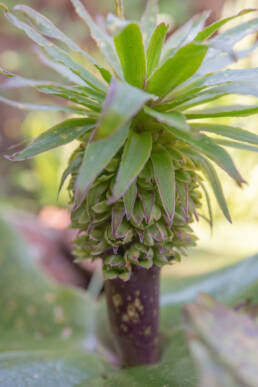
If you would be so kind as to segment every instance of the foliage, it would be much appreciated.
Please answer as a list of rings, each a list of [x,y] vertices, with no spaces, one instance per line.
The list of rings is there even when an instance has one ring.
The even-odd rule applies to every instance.
[[[257,88],[250,81],[258,69],[216,71],[227,66],[243,56],[242,52],[232,51],[237,42],[258,29],[258,19],[254,18],[210,39],[220,26],[253,11],[248,10],[203,28],[208,13],[195,18],[190,32],[183,29],[165,40],[167,25],[157,25],[157,1],[149,1],[140,24],[113,17],[115,33],[112,37],[97,25],[79,0],[71,0],[78,14],[88,26],[109,66],[105,68],[67,37],[46,18],[27,6],[16,6],[13,13],[4,8],[6,18],[39,45],[51,61],[62,64],[62,74],[75,84],[63,85],[51,82],[28,80],[2,70],[10,79],[5,82],[5,87],[26,86],[35,88],[40,92],[61,97],[69,101],[66,105],[38,105],[18,103],[1,96],[1,101],[23,109],[59,110],[84,117],[67,120],[36,138],[30,146],[11,156],[11,160],[23,160],[78,138],[81,143],[73,155],[64,177],[72,176],[70,184],[71,199],[74,203],[73,226],[82,230],[77,242],[77,253],[81,259],[104,257],[104,270],[107,278],[119,277],[129,279],[132,263],[151,268],[153,263],[162,266],[181,257],[187,247],[194,245],[196,239],[190,226],[200,207],[202,183],[201,170],[207,176],[219,204],[226,217],[231,220],[220,182],[210,160],[220,167],[241,186],[245,182],[224,146],[234,146],[257,151],[258,136],[241,129],[196,122],[200,119],[252,115],[258,112],[258,104],[246,105],[219,106],[215,108],[202,108],[202,104],[233,94],[257,96]],[[73,58],[75,53],[82,55],[89,62],[89,71]],[[207,136],[211,131],[236,141],[220,140]],[[16,16],[17,12],[25,15],[25,20]],[[55,44],[56,40],[66,47]],[[203,189],[208,201],[208,192]]]
[[[137,387],[142,386],[158,387],[162,385],[185,387],[197,387],[197,378],[181,323],[181,307],[194,299],[198,292],[208,292],[229,306],[245,304],[245,300],[254,295],[253,302],[257,302],[257,256],[215,272],[201,276],[195,276],[178,279],[177,275],[171,275],[168,282],[163,284],[163,291],[161,297],[161,327],[163,339],[163,355],[160,364],[149,367],[140,367],[129,370],[120,370],[114,363],[115,358],[112,353],[112,342],[102,303],[98,305],[89,292],[85,293],[75,289],[63,288],[49,281],[43,274],[29,248],[18,233],[10,224],[6,214],[0,218],[1,264],[0,280],[2,314],[0,320],[1,341],[0,350],[0,378],[6,386],[55,386],[60,385],[68,387],[83,386],[112,386],[116,385]],[[246,318],[211,302],[207,304],[204,300],[188,307],[187,330],[196,329],[196,322],[207,327],[203,331],[198,330],[194,337],[203,339],[204,334],[209,341],[207,347],[214,346],[214,332],[228,336],[229,343],[234,340],[232,326],[241,325]],[[209,315],[216,315],[216,324],[212,330],[208,329],[210,321]],[[224,327],[228,318],[235,320],[229,327],[230,332]],[[242,343],[248,345],[249,340],[244,333]],[[194,335],[190,335],[191,349]],[[231,356],[230,362],[239,361]],[[221,318],[217,318],[218,308]],[[95,320],[99,315],[97,327]],[[199,311],[207,311],[205,315]],[[224,373],[226,367],[219,372]]]

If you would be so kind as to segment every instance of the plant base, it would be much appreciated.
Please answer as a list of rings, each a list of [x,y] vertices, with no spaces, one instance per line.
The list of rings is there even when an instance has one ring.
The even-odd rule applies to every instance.
[[[154,266],[150,269],[146,269],[138,266],[134,266],[130,280],[126,283],[120,279],[108,280],[105,283],[105,291],[107,300],[108,312],[111,326],[114,336],[116,348],[121,361],[124,366],[136,366],[152,364],[158,362],[160,358],[159,310],[160,282],[160,268]]]

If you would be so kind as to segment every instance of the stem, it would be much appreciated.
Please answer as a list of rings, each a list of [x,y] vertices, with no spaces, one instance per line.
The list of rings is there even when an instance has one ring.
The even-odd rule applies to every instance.
[[[124,17],[124,9],[123,0],[116,0],[116,13],[119,18],[123,19]]]
[[[160,268],[154,266],[149,270],[138,266],[134,266],[131,278],[127,283],[120,279],[108,280],[105,283],[105,289],[110,323],[114,336],[116,348],[121,361],[124,366],[135,366],[152,364],[158,362],[160,358],[160,350],[159,346],[160,342],[159,331],[159,306],[160,284]]]

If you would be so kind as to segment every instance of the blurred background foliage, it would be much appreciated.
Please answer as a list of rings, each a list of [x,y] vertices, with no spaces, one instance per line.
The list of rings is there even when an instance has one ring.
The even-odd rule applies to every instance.
[[[20,209],[38,214],[45,206],[66,207],[68,199],[65,188],[57,200],[57,194],[60,178],[72,149],[68,146],[51,151],[36,158],[22,163],[11,163],[2,158],[9,148],[22,141],[27,141],[63,119],[62,113],[49,113],[36,112],[28,113],[20,112],[0,104],[0,111],[1,122],[0,127],[0,205]],[[219,251],[221,259],[217,260],[215,265],[220,266],[226,255],[230,261],[231,254],[234,259],[258,252],[258,208],[257,204],[258,190],[258,155],[236,150],[231,151],[242,174],[249,183],[243,191],[238,188],[220,171],[226,196],[228,200],[234,223],[233,226],[227,225],[214,200],[215,227],[211,238],[209,227],[202,220],[196,226],[196,231],[201,239],[200,247],[203,251],[203,271],[210,263],[205,252],[214,250]],[[32,45],[29,40],[9,24],[0,15],[0,65],[8,70],[30,78],[56,80],[56,74],[40,64],[36,55],[32,55]],[[210,23],[221,16],[229,16],[245,8],[258,8],[258,0],[234,0],[230,1],[218,0],[160,0],[160,8],[161,14],[168,13],[171,17],[170,22],[175,30],[194,14],[208,9],[212,10]],[[25,1],[9,0],[5,3],[10,7],[21,2],[31,6],[46,15],[66,33],[94,55],[95,47],[86,28],[76,16],[69,0],[29,0]],[[114,0],[103,0],[99,1],[87,0],[87,6],[91,13],[101,22],[100,13],[114,12]],[[139,19],[145,4],[145,0],[125,0],[126,15],[132,19]],[[257,121],[257,117],[228,119],[228,124],[246,128],[258,134]],[[31,90],[20,89],[10,92],[18,100],[32,100]],[[238,67],[258,67],[258,54],[256,50],[250,58],[242,62]],[[195,268],[183,264],[174,269],[186,274]],[[242,48],[250,45],[258,36],[252,36],[241,42]],[[231,104],[241,102],[239,97],[233,97],[224,101]]]

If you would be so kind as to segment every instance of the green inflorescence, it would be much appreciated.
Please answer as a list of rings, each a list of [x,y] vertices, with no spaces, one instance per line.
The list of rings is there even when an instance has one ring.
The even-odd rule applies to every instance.
[[[109,204],[120,161],[121,153],[116,156],[99,176],[94,183],[82,204],[72,212],[72,226],[81,231],[75,242],[75,254],[80,262],[86,259],[103,259],[103,267],[106,278],[112,278],[119,277],[125,280],[129,279],[133,265],[139,265],[149,269],[153,264],[161,266],[180,260],[181,256],[186,254],[187,248],[195,245],[197,239],[190,226],[194,219],[198,219],[198,211],[201,206],[201,193],[199,189],[200,178],[198,164],[193,162],[187,154],[187,150],[183,144],[166,135],[161,127],[160,132],[156,134],[157,143],[166,143],[166,148],[171,156],[175,170],[176,184],[177,190],[175,212],[172,223],[168,218],[161,201],[154,175],[151,160],[146,165],[131,188],[132,194],[131,203],[129,214],[126,204],[126,197],[122,198],[114,204]],[[71,200],[73,204],[76,181],[84,152],[85,146],[84,141],[73,154],[69,164],[76,161],[76,166],[73,171],[69,186]]]
[[[117,1],[117,16],[109,15],[101,27],[93,19],[79,0],[71,0],[77,13],[87,25],[105,60],[99,63],[42,15],[25,5],[17,5],[12,12],[0,4],[8,21],[21,30],[40,47],[39,59],[67,79],[66,83],[26,79],[0,68],[0,72],[9,78],[0,88],[31,87],[44,94],[62,98],[66,103],[58,105],[39,105],[17,102],[0,95],[0,101],[17,108],[70,113],[74,117],[65,120],[39,136],[25,149],[8,157],[14,161],[21,161],[75,140],[80,141],[62,178],[61,187],[70,175],[69,191],[72,205],[72,226],[79,230],[75,251],[78,260],[102,258],[105,277],[129,280],[133,264],[149,268],[153,265],[162,266],[178,260],[185,254],[188,247],[195,245],[197,239],[191,227],[192,222],[199,217],[203,192],[207,203],[209,215],[208,221],[212,226],[212,210],[208,193],[205,186],[206,181],[210,184],[219,206],[227,219],[231,221],[222,186],[213,164],[221,168],[240,186],[245,182],[227,150],[227,146],[258,152],[258,136],[244,129],[215,122],[217,118],[248,116],[258,113],[258,101],[248,105],[225,105],[220,98],[228,95],[237,94],[258,97],[258,86],[252,81],[258,77],[258,69],[224,69],[252,52],[257,46],[240,51],[234,46],[246,36],[258,32],[258,18],[254,17],[215,35],[221,27],[246,14],[252,15],[255,10],[249,9],[205,27],[209,12],[198,15],[173,34],[168,34],[169,26],[158,22],[158,0],[149,0],[141,22],[128,21],[123,18],[123,1]],[[90,64],[89,69],[82,64],[81,57]],[[216,108],[212,104],[216,99]]]

